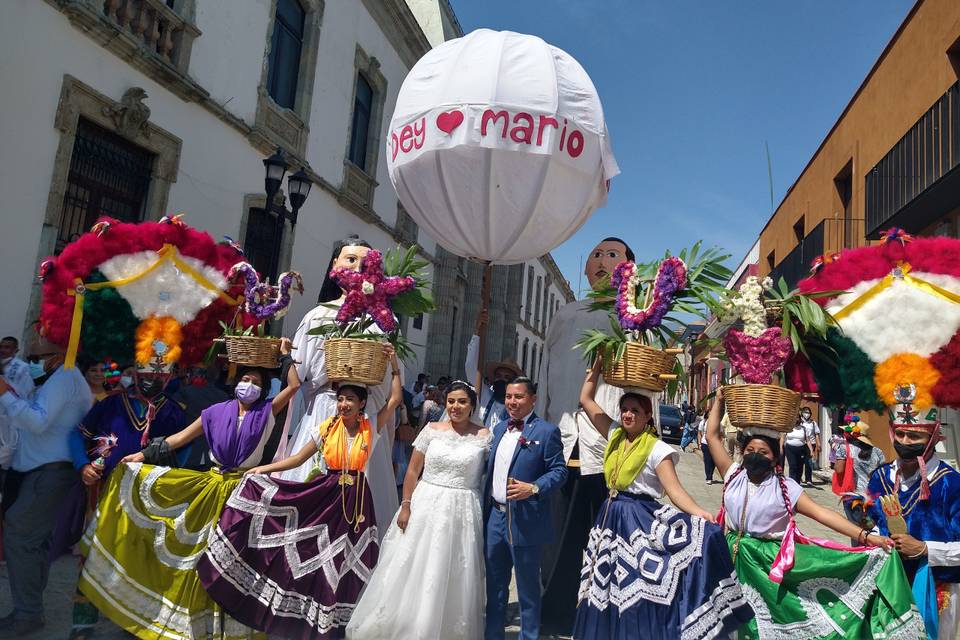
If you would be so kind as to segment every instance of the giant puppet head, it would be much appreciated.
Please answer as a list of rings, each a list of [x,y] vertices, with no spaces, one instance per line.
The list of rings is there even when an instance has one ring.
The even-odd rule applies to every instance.
[[[635,260],[634,253],[627,243],[619,238],[609,237],[600,241],[591,251],[586,260],[584,272],[592,288],[603,287],[610,283],[610,278],[617,266],[622,262]]]
[[[78,353],[93,359],[136,363],[145,377],[166,378],[175,362],[185,367],[200,361],[214,339],[222,332],[221,322],[230,322],[240,301],[229,283],[228,272],[241,256],[230,243],[216,243],[211,236],[188,226],[177,217],[165,217],[160,222],[125,223],[103,218],[90,231],[68,245],[59,256],[43,261],[40,271],[43,293],[39,329],[49,341],[68,348],[66,366],[72,366]]]

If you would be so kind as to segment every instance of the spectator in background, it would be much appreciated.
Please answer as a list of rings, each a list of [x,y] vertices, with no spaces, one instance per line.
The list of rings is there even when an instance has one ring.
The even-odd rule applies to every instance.
[[[87,359],[81,359],[79,365],[82,372],[96,403],[108,396],[110,392],[104,387],[105,379],[105,366],[103,362],[94,361]]]
[[[49,378],[31,399],[19,397],[5,379],[0,378],[0,404],[21,434],[13,459],[12,468],[5,479],[3,497],[5,515],[3,537],[13,604],[12,612],[0,619],[0,637],[28,636],[41,632],[44,626],[43,597],[49,571],[48,548],[56,517],[69,489],[76,481],[77,473],[72,464],[68,438],[93,404],[93,397],[83,376],[77,368],[63,368],[65,350],[39,337],[31,348],[33,359],[43,363],[43,372]]]
[[[431,385],[426,388],[425,395],[425,400],[422,407],[420,426],[423,426],[432,422],[437,422],[441,420],[445,410],[444,406],[441,402],[441,394],[436,386]]]
[[[24,361],[17,357],[19,349],[19,341],[14,337],[8,336],[0,340],[0,374],[18,397],[26,399],[30,397],[34,390],[34,383],[30,373],[30,367]],[[0,467],[4,470],[9,468],[16,448],[19,436],[4,408],[0,404]]]
[[[739,431],[731,422],[728,414],[725,410],[721,422],[724,432],[724,443],[727,453],[734,462],[740,462],[741,458],[741,448],[738,443]],[[704,420],[707,418],[704,415]]]
[[[686,452],[686,447],[693,443],[695,450],[699,449],[699,442],[698,435],[700,428],[700,423],[702,420],[702,410],[698,410],[695,415],[695,420],[690,422],[684,422],[680,446],[681,451]]]
[[[706,416],[702,416],[698,426],[700,448],[703,455],[703,461],[705,477],[705,481],[707,485],[711,485],[715,482],[713,478],[716,467],[708,445],[707,436],[707,421]]]

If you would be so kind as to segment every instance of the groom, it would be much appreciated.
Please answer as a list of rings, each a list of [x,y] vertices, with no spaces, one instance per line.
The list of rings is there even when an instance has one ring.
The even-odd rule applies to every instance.
[[[499,640],[504,638],[511,569],[515,568],[521,616],[521,639],[535,640],[539,637],[541,596],[540,559],[542,545],[552,541],[549,493],[563,484],[567,474],[559,428],[532,413],[536,400],[536,385],[528,377],[516,377],[506,388],[505,404],[509,418],[494,426],[492,452],[489,458],[484,496],[486,583],[487,594],[485,640]]]

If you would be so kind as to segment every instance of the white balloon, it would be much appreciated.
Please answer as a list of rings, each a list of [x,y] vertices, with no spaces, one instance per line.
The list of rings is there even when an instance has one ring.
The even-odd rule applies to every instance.
[[[605,204],[609,179],[619,173],[610,145],[599,97],[592,82],[580,64],[565,52],[534,36],[482,29],[444,43],[426,54],[410,71],[400,90],[387,141],[388,171],[401,202],[419,226],[450,251],[460,256],[502,264],[518,263],[544,255],[568,238],[585,223],[594,209]]]

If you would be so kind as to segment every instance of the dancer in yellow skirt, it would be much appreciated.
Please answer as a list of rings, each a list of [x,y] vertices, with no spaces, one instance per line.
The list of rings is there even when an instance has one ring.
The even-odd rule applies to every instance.
[[[289,367],[288,385],[272,401],[262,397],[269,386],[269,372],[255,368],[245,371],[236,387],[236,399],[208,407],[200,418],[183,431],[166,439],[153,439],[143,452],[128,456],[112,475],[99,505],[96,520],[83,539],[89,549],[80,584],[81,591],[114,622],[143,640],[166,638],[178,640],[212,639],[223,640],[257,637],[254,631],[224,615],[204,591],[196,571],[196,564],[206,549],[207,539],[233,489],[237,486],[243,471],[273,459],[283,426],[275,424],[274,415],[284,408],[299,386],[295,367]],[[164,464],[173,450],[184,446],[202,434],[207,438],[215,467],[206,473],[144,463]],[[289,355],[289,341],[284,338],[282,352]]]

